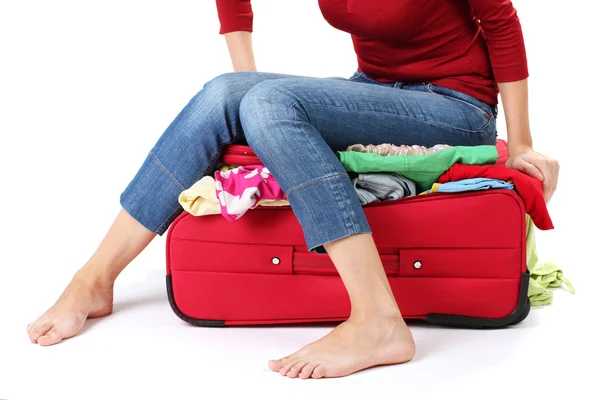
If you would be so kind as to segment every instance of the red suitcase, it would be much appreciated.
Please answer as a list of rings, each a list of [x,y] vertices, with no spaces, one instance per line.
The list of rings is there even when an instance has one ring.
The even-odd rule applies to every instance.
[[[366,205],[364,209],[396,299],[405,318],[423,320],[437,324],[481,328],[503,327],[523,321],[529,312],[528,286],[529,276],[525,259],[525,213],[522,201],[513,190],[490,190],[452,194],[438,193]],[[184,212],[171,225],[167,238],[167,287],[170,304],[177,316],[193,325],[212,326],[282,324],[308,322],[342,321],[350,315],[350,302],[341,280],[327,254],[308,253],[300,225],[290,207],[258,207],[234,222],[229,222],[219,215],[196,217]],[[259,161],[247,146],[230,146],[223,157],[224,163],[242,165]],[[506,142],[498,141],[501,159],[506,156]]]

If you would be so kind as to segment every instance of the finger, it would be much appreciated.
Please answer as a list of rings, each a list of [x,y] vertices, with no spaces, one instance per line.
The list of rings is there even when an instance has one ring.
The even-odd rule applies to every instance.
[[[554,189],[552,184],[549,180],[545,180],[543,186],[544,198],[546,203],[550,203],[549,202],[551,199],[554,192]]]
[[[549,190],[549,193],[547,201],[548,203],[554,195],[556,191],[558,183],[558,173],[556,170],[553,175],[553,179],[551,181],[551,190]]]
[[[554,194],[556,190],[558,178],[558,171],[559,167],[557,162],[551,162],[546,163],[542,164],[542,172],[545,178],[543,187],[544,191],[544,197],[547,204],[550,201]]]
[[[553,167],[553,187],[554,191],[556,190],[558,183],[558,182],[560,167],[559,163],[556,161],[555,160]]]
[[[541,181],[544,181],[544,174],[534,165],[521,159],[522,160],[517,160],[515,161],[515,165],[513,168],[517,169]]]

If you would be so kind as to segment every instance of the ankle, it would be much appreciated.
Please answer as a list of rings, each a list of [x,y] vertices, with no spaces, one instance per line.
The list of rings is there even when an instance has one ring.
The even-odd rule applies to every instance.
[[[74,281],[78,281],[84,284],[90,288],[90,290],[98,292],[99,291],[103,291],[108,288],[112,288],[114,284],[114,280],[107,271],[87,265],[77,271],[73,279]]]
[[[352,307],[350,318],[348,319],[360,324],[370,324],[374,323],[381,324],[391,324],[404,323],[404,321],[400,311],[396,305],[385,308],[371,307]]]

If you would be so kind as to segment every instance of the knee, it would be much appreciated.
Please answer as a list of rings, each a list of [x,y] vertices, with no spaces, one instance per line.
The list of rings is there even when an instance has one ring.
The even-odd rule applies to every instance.
[[[240,107],[240,112],[248,113],[257,111],[264,115],[266,110],[293,106],[297,99],[291,86],[293,79],[275,79],[261,82],[253,86],[245,95],[242,100]]]
[[[202,145],[214,139],[221,139],[225,141],[235,141],[239,138],[238,134],[240,131],[238,114],[240,101],[248,88],[248,84],[243,82],[250,77],[245,73],[228,73],[216,77],[205,84],[202,89],[191,98],[163,135],[159,144],[170,143],[182,143],[192,141],[191,145],[197,147],[201,141]]]
[[[241,97],[239,93],[247,76],[248,73],[225,73],[214,78],[205,84],[201,91],[197,95],[196,97],[201,97],[203,102],[206,104],[210,103],[211,104],[221,106],[225,105],[237,97]]]
[[[239,112],[240,118],[246,139],[249,144],[255,143],[267,139],[273,139],[273,135],[282,130],[277,130],[271,129],[271,125],[276,122],[284,120],[297,119],[297,106],[299,102],[294,93],[287,85],[289,79],[279,79],[277,80],[261,82],[248,91],[241,101]]]
[[[248,88],[247,81],[256,78],[248,75],[253,73],[239,72],[241,73],[228,73],[220,75],[207,82],[200,91],[195,94],[176,119],[179,134],[186,136],[192,136],[198,134],[204,135],[207,131],[215,131],[226,132],[223,127],[231,128],[237,127],[239,107],[240,102]],[[233,129],[234,133],[238,129]]]

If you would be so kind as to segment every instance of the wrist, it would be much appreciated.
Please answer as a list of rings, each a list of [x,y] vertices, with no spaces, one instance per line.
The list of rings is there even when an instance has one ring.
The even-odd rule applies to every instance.
[[[514,130],[509,130],[507,144],[508,148],[509,156],[520,154],[529,151],[533,150],[533,145],[531,135],[528,130],[521,129],[517,130],[513,129]]]
[[[533,149],[532,137],[530,131],[527,127],[519,126],[507,126],[508,130],[507,134],[508,140],[507,140],[509,155],[519,154]]]
[[[234,72],[256,72],[257,70],[256,66],[254,65],[241,65],[243,66],[237,65],[235,65],[233,66]]]
[[[234,72],[247,72],[245,71],[255,72],[257,71],[256,64],[252,54],[245,57],[238,56],[232,59],[232,65]]]
[[[509,141],[508,146],[508,152],[509,156],[512,156],[525,153],[533,150],[533,148],[531,144],[523,143],[515,143],[511,144]]]

